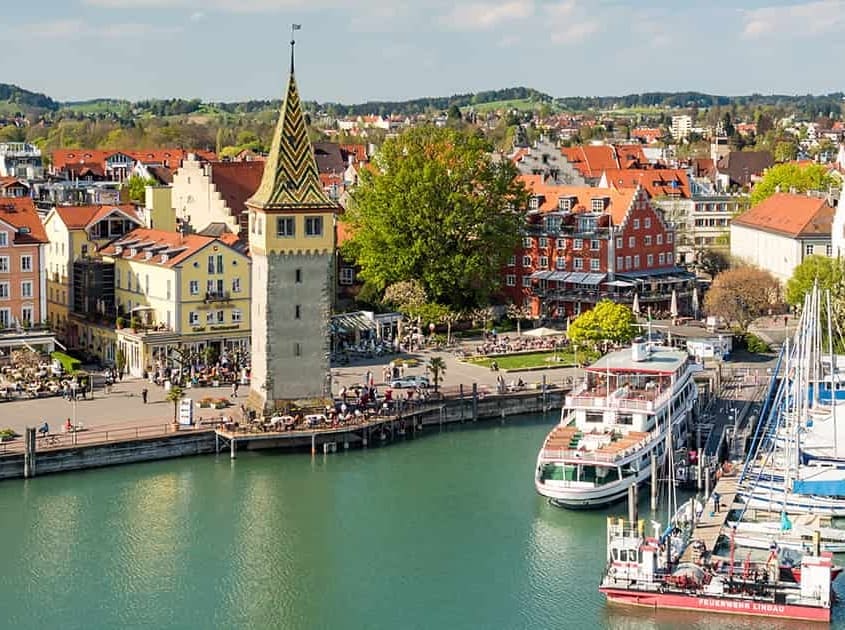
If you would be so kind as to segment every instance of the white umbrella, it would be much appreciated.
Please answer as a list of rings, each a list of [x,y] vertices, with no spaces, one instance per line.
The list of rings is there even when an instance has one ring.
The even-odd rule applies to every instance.
[[[636,292],[633,299],[632,309],[633,313],[637,315],[640,315],[640,308],[638,295]]]
[[[675,290],[673,288],[671,299],[670,310],[670,314],[673,319],[678,317],[678,312],[677,295]]]
[[[693,315],[695,319],[698,319],[699,313],[699,299],[698,290],[696,286],[693,291],[692,298],[692,305]]]
[[[525,332],[524,335],[534,337],[543,337],[564,335],[566,333],[563,331],[557,330],[546,327],[540,327]]]

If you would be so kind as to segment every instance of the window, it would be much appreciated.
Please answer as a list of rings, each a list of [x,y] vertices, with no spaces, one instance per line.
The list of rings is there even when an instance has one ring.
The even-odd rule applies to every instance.
[[[149,295],[149,275],[145,273],[145,288],[144,293],[145,295]]]
[[[261,217],[262,216],[256,216],[256,231],[258,235],[262,235],[263,233],[263,221]]]
[[[573,261],[573,268],[577,271],[582,270],[583,268],[583,259],[581,258],[575,258]]]
[[[9,282],[0,282],[0,299],[7,299],[10,297],[9,290]]]
[[[593,251],[598,251],[600,248],[600,241],[596,239],[592,239],[590,242],[590,250]]]
[[[539,247],[544,248],[548,247],[548,241],[547,237],[540,237],[539,240]]]
[[[131,271],[127,271],[127,289],[128,291],[132,291],[132,273]]]
[[[651,246],[652,242],[652,238],[651,235],[646,235],[644,238],[644,246]]]
[[[86,257],[88,253],[88,245],[86,244],[82,244],[80,250],[80,252],[82,257]]]
[[[825,247],[825,255],[829,257],[833,256],[832,255],[832,244],[827,244]]]
[[[559,238],[556,243],[557,247],[557,248],[561,249],[565,248],[565,239]]]
[[[636,254],[633,258],[633,260],[634,268],[639,269],[640,265],[640,256]]]
[[[209,311],[206,316],[206,323],[210,324],[215,322],[214,321],[215,314],[213,311]]]
[[[646,217],[644,220],[644,225],[645,229],[650,229],[651,227],[651,219],[650,217]]]
[[[6,232],[0,231],[0,246],[4,247],[9,245],[8,244],[8,233]]]
[[[277,217],[276,233],[278,237],[290,238],[295,236],[295,221],[294,217]]]
[[[318,237],[323,235],[323,217],[319,216],[314,217],[305,217],[305,235],[309,237]]]
[[[223,310],[220,310],[216,311],[216,322],[220,324],[224,323],[225,321],[225,313]]]
[[[530,256],[523,256],[522,261],[522,266],[525,267],[531,267],[532,263],[532,260]]]
[[[190,311],[189,316],[189,324],[193,326],[198,325],[199,323],[199,315],[198,313],[194,311]]]
[[[532,196],[529,200],[529,208],[532,210],[537,210],[539,207],[539,197],[535,196]]]
[[[511,255],[508,260],[507,266],[508,266],[512,267],[516,265],[516,257],[515,255]]]
[[[664,234],[660,233],[656,235],[656,241],[657,245],[662,245],[663,243],[663,235]]]
[[[628,238],[628,247],[632,249],[636,248],[636,238],[632,236]]]
[[[556,258],[555,265],[558,270],[562,270],[565,269],[565,258],[561,256],[560,256]]]
[[[166,299],[169,300],[171,299],[171,281],[169,278],[166,282]]]
[[[654,258],[653,254],[648,254],[647,257],[647,263],[646,263],[648,267],[652,267],[654,263]]]
[[[593,271],[599,271],[600,269],[600,260],[596,258],[592,258],[594,259],[590,259],[590,270]]]
[[[240,278],[234,278],[232,281],[232,292],[235,293],[240,293],[241,289]]]
[[[516,276],[513,274],[507,274],[505,278],[506,282],[506,286],[512,287],[516,286]]]
[[[141,292],[141,290],[140,273],[135,273],[135,278],[136,292]]]
[[[294,315],[295,319],[301,319],[301,305],[296,304],[298,305],[295,305],[295,310]]]
[[[215,292],[216,284],[215,280],[211,279],[210,278],[207,282],[206,293],[209,294],[214,294]]]
[[[533,285],[532,284],[530,276],[523,276],[522,279],[522,284],[524,288],[529,288]]]
[[[640,229],[640,220],[638,219],[634,219],[633,224],[633,229],[637,230]]]
[[[583,240],[577,238],[573,240],[573,249],[579,250],[583,248]]]
[[[9,273],[9,256],[0,256],[0,273]]]
[[[354,269],[351,267],[343,267],[340,271],[340,276],[339,283],[342,285],[352,285],[354,281]],[[298,283],[301,283],[301,274],[300,272],[299,277]]]
[[[31,325],[33,321],[33,307],[22,307],[21,312],[21,320],[23,323]]]
[[[216,270],[217,274],[223,274],[224,272],[224,265],[223,256],[221,255],[217,255],[216,258]]]
[[[213,255],[208,256],[207,270],[209,274],[214,274],[215,272],[215,260]]]
[[[544,256],[541,256],[539,260],[539,267],[542,269],[547,269],[548,267],[548,257]]]
[[[533,242],[532,238],[528,237],[524,237],[523,240],[523,247],[526,248],[530,248],[533,246]]]
[[[665,254],[663,253],[659,253],[658,256],[658,263],[661,267],[662,266],[665,264]]]
[[[298,357],[301,356],[301,344],[297,342],[295,343],[294,344],[293,350],[294,352],[294,356]]]
[[[199,281],[195,280],[191,280],[189,283],[189,291],[191,295],[198,295],[199,293]]]
[[[21,298],[33,298],[33,285],[31,281],[25,281],[21,283]]]
[[[0,309],[0,329],[10,328],[11,320],[10,309],[6,308],[2,308],[4,309]]]
[[[808,256],[812,256],[814,253],[814,245],[812,244],[809,244],[805,245],[805,255]]]
[[[617,258],[616,256],[616,268],[619,269],[623,269],[624,262],[624,258],[622,256],[618,256]]]
[[[622,237],[617,237],[616,240],[616,248],[618,249],[622,249],[623,247],[623,242],[624,242]]]
[[[26,272],[32,272],[32,255],[22,255],[20,259],[21,265],[21,271]]]
[[[295,271],[295,283],[300,284],[302,283],[302,269],[298,267]],[[351,284],[351,279],[350,282]]]
[[[115,287],[119,289],[121,287],[120,272],[118,271],[116,272],[115,273]]]
[[[601,212],[605,210],[608,198],[604,197],[599,197],[591,199],[591,210],[594,212]]]
[[[670,232],[666,234],[666,241],[669,245],[670,244],[673,242],[673,233]]]
[[[242,321],[242,314],[240,310],[238,309],[233,309],[231,313],[232,322],[237,323]]]
[[[631,269],[632,267],[632,260],[631,256],[626,256],[625,259],[625,268],[627,269]]]
[[[670,252],[666,254],[666,260],[667,264],[673,264],[674,256],[674,254]]]

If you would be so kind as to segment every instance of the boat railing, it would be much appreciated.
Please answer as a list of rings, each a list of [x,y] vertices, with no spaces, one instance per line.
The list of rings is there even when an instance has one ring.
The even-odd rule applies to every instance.
[[[659,430],[653,430],[651,433],[634,444],[624,449],[613,453],[601,453],[594,451],[571,449],[552,449],[544,448],[542,452],[542,458],[547,460],[578,459],[580,463],[584,463],[589,464],[590,462],[613,463],[625,458],[644,448],[652,441],[661,435]]]
[[[672,394],[672,390],[666,390],[654,398],[650,399],[635,397],[597,396],[585,395],[581,393],[566,396],[565,406],[572,408],[578,407],[585,408],[605,408],[626,411],[639,411],[652,412],[668,401]]]

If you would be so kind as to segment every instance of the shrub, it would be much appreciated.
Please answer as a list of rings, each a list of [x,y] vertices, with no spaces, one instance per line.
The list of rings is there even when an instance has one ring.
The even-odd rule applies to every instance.
[[[771,351],[767,343],[759,337],[753,334],[747,334],[745,338],[747,350],[753,353],[767,353]]]
[[[62,352],[55,351],[51,354],[51,358],[60,362],[63,368],[66,373],[73,373],[80,369],[82,365],[80,361]]]

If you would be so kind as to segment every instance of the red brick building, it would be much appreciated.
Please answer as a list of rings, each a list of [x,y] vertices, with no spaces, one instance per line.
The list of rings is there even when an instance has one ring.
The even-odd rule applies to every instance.
[[[522,246],[510,259],[504,271],[503,289],[509,300],[529,306],[534,316],[552,319],[566,319],[591,308],[597,301],[607,298],[619,303],[632,304],[636,294],[642,311],[652,309],[655,314],[669,311],[673,290],[676,295],[679,313],[687,312],[695,281],[693,275],[675,266],[674,230],[664,221],[662,213],[654,207],[643,188],[598,188],[544,184],[539,176],[521,176],[532,194],[527,212]]]
[[[47,241],[46,234],[31,198],[27,197],[0,198],[0,329],[38,324],[46,320],[44,248]]]

